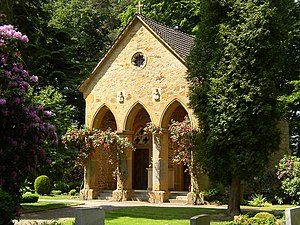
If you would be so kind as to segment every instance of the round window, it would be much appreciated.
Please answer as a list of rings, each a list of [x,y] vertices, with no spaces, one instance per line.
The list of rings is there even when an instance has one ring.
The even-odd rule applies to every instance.
[[[131,61],[134,66],[142,68],[144,67],[146,63],[146,59],[145,55],[141,52],[136,52],[138,53],[135,53],[132,57]]]

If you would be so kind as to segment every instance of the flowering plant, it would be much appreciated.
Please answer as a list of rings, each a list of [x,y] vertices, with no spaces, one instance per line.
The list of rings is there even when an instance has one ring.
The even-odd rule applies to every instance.
[[[18,48],[29,41],[27,36],[18,31],[16,31],[12,25],[4,25],[0,27],[0,188],[10,194],[18,205],[20,197],[19,191],[21,186],[30,173],[33,173],[36,168],[42,163],[46,162],[44,143],[57,143],[57,139],[54,126],[46,121],[51,115],[50,111],[45,110],[43,106],[32,106],[31,102],[28,96],[29,87],[37,84],[38,76],[30,76],[28,71],[23,67],[21,54]]]
[[[295,156],[285,155],[280,161],[278,165],[276,166],[277,172],[277,178],[280,180],[281,184],[280,190],[281,189],[284,195],[282,198],[278,198],[281,204],[284,199],[285,199],[290,203],[299,205],[300,203],[300,158],[299,158]]]
[[[155,134],[162,135],[163,133],[163,129],[160,127],[151,122],[149,122],[148,124],[147,122],[145,129],[144,127],[144,132],[147,134]]]
[[[171,120],[171,123],[169,127],[171,141],[176,144],[177,148],[174,153],[173,161],[177,164],[183,163],[183,164],[187,166],[189,173],[192,174],[193,172],[193,165],[194,165],[192,157],[193,152],[195,145],[195,140],[196,136],[200,133],[200,129],[193,127],[188,117],[185,117],[183,121],[181,122]]]
[[[132,144],[128,140],[127,138],[124,138],[118,135],[116,131],[112,131],[109,129],[105,131],[100,130],[96,129],[91,130],[85,127],[80,129],[72,128],[62,137],[62,141],[66,148],[70,148],[70,145],[76,145],[79,149],[79,153],[77,159],[78,162],[84,163],[86,159],[92,156],[95,151],[100,150],[105,151],[109,153],[109,162],[116,167],[113,173],[113,177],[116,179],[118,176],[123,184],[127,178],[127,172],[125,167],[121,165],[122,161],[126,159],[126,150],[133,148]]]

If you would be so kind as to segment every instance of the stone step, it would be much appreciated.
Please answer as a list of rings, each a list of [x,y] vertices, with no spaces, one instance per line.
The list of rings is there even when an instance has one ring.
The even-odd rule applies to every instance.
[[[143,191],[135,190],[133,195],[131,199],[133,201],[148,201],[148,191]]]
[[[114,191],[110,190],[103,190],[103,192],[102,190],[98,196],[98,199],[101,200],[110,200],[114,199],[112,197],[112,192]]]

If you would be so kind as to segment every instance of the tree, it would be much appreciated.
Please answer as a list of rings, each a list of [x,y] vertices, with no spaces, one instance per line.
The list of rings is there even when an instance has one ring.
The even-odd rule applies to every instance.
[[[284,60],[284,50],[282,44],[287,39],[288,24],[284,24],[288,17],[288,6],[295,3],[291,1],[277,1],[273,0],[263,1],[241,1],[229,0],[223,1],[203,0],[201,4],[201,19],[195,45],[188,59],[188,80],[190,84],[190,104],[199,120],[203,132],[201,145],[198,146],[199,160],[211,179],[216,180],[231,186],[228,207],[228,211],[230,215],[240,214],[241,182],[258,175],[267,165],[269,154],[279,148],[280,134],[276,126],[281,116],[278,98],[278,91],[279,74],[282,69]]]
[[[75,125],[74,121],[72,120],[72,116],[76,107],[67,104],[67,100],[63,97],[64,96],[51,86],[46,86],[46,87],[34,92],[31,88],[31,93],[27,96],[30,100],[32,105],[41,105],[47,110],[51,112],[52,116],[47,120],[56,127],[56,131],[58,139],[61,140],[62,136],[66,133],[69,128]],[[77,176],[72,176],[74,167],[76,163],[77,150],[73,149],[66,150],[63,144],[60,141],[57,146],[47,145],[45,148],[47,159],[49,163],[40,166],[39,170],[39,174],[47,174],[51,180],[56,182],[61,181],[65,183],[71,182],[75,184],[77,180]],[[36,175],[31,179],[34,180]]]
[[[191,34],[198,29],[197,23],[198,24],[200,18],[199,16],[200,0],[165,0],[161,1],[153,0],[141,1],[143,5],[141,11],[142,15],[144,15],[154,20],[165,24]],[[118,16],[121,21],[121,25],[125,26],[133,16],[135,14],[138,12],[137,9],[138,0],[124,0],[122,1],[117,1],[114,5],[118,4],[119,12],[119,16]]]
[[[38,165],[46,160],[45,155],[44,144],[47,143],[57,142],[55,127],[46,121],[51,117],[51,112],[46,110],[41,106],[33,106],[26,97],[30,86],[34,86],[38,81],[38,76],[29,76],[28,71],[23,67],[21,55],[18,48],[23,43],[28,41],[28,37],[20,32],[16,31],[12,25],[5,25],[0,27],[0,120],[0,186],[2,190],[8,192],[14,199],[17,206],[19,202],[19,191],[21,186],[29,174],[33,172],[38,166]]]

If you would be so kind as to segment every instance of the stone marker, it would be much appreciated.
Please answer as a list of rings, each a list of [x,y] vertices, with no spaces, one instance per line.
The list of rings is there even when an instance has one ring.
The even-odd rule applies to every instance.
[[[85,208],[81,207],[77,209],[76,208],[75,217],[75,225],[104,225],[105,223],[105,214],[104,210],[100,207],[95,207]]]
[[[198,215],[190,218],[190,225],[210,225],[210,217],[206,214],[201,214],[203,215]]]
[[[296,207],[294,208],[290,208],[285,210],[285,215],[286,219],[285,221],[285,225],[300,225],[300,207]]]

